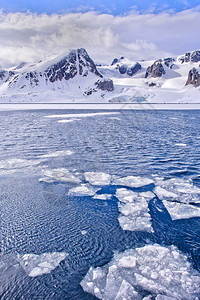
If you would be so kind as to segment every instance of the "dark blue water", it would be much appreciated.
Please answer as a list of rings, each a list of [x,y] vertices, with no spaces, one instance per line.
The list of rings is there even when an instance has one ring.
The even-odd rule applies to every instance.
[[[0,299],[96,299],[83,291],[79,283],[91,266],[101,266],[110,261],[115,250],[119,251],[144,245],[148,243],[158,243],[162,245],[176,245],[182,252],[186,253],[194,268],[200,271],[200,218],[181,219],[173,221],[161,200],[156,197],[150,201],[149,206],[154,233],[125,231],[119,226],[118,217],[118,201],[114,195],[118,187],[114,186],[101,187],[100,193],[110,193],[114,196],[109,200],[95,200],[88,196],[82,197],[68,196],[68,190],[78,184],[58,182],[48,183],[38,181],[42,176],[42,169],[66,168],[74,174],[78,172],[81,179],[84,184],[84,172],[104,172],[112,175],[125,176],[132,175],[145,177],[160,176],[165,179],[176,178],[191,179],[195,186],[200,187],[200,111],[122,111],[116,116],[119,120],[107,115],[89,117],[70,123],[58,123],[58,119],[52,118],[46,118],[47,115],[73,113],[87,113],[91,111],[47,111],[26,111],[0,112],[0,196],[1,230]],[[28,276],[22,267],[18,264],[17,254],[22,255],[28,253],[40,254],[53,252],[65,252],[69,255],[51,273],[33,278]],[[70,149],[74,154],[63,156],[42,158],[43,154]],[[154,184],[132,190],[153,190]],[[182,147],[175,144],[186,144]]]

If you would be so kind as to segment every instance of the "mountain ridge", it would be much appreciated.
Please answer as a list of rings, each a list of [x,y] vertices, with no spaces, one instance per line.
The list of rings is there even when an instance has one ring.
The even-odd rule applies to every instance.
[[[199,67],[200,59],[200,50],[191,51],[176,57],[170,57],[153,60],[143,60],[137,61],[130,60],[124,57],[114,59],[110,65],[96,65],[84,48],[79,48],[66,54],[33,64],[23,62],[13,68],[5,70],[0,70],[0,102],[43,102],[53,101],[70,102],[103,102],[107,103],[112,102],[168,102],[180,103],[188,101],[197,101],[191,97],[200,97],[200,71]]]
[[[99,72],[94,63],[84,48],[79,48],[79,49],[69,51],[71,52],[60,59],[56,58],[46,62],[40,62],[32,65],[28,65],[24,62],[9,71],[3,70],[0,71],[1,86],[3,84],[3,90],[10,92],[15,91],[24,91],[28,92],[33,91],[40,91],[60,89],[67,89],[69,84],[73,84],[72,79],[79,77],[76,81],[83,94],[88,94],[88,88],[90,88],[90,93],[99,91],[97,90],[108,91],[112,91],[113,89],[112,81],[106,78]],[[85,81],[86,77],[90,79]]]

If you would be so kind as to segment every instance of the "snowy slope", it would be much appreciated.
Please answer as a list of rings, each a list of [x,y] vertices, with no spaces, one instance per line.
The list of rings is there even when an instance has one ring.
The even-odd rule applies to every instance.
[[[98,97],[103,97],[107,91],[113,91],[113,84],[111,80],[104,78],[102,74],[97,70],[96,66],[84,48],[75,50],[71,50],[69,54],[61,55],[58,57],[44,61],[41,61],[35,64],[28,64],[23,62],[13,69],[0,71],[0,93],[2,102],[9,99],[12,103],[14,98],[17,101],[31,101],[33,96],[37,98],[39,103],[42,97],[46,103],[49,99],[49,97],[57,98],[57,96],[63,98],[86,97],[94,93],[98,93]],[[46,97],[48,100],[45,101]]]
[[[113,81],[116,95],[108,100],[110,102],[140,102],[145,101],[149,103],[195,103],[200,102],[200,86],[195,87],[192,85],[186,85],[188,77],[189,71],[194,68],[199,71],[200,57],[198,61],[191,61],[186,62],[181,60],[183,56],[169,59],[173,62],[168,66],[166,65],[164,59],[160,60],[165,72],[161,77],[157,77],[149,76],[145,77],[148,67],[153,65],[155,61],[138,61],[142,68],[137,73],[132,76],[125,74],[120,74],[119,68],[122,64],[128,67],[135,65],[137,61],[130,61],[125,58],[110,66],[103,66],[98,68],[104,76],[109,76]]]
[[[126,58],[115,59],[110,66],[104,65],[97,67],[87,53],[85,49],[81,48],[82,49],[72,50],[68,54],[64,53],[57,57],[52,58],[33,64],[23,62],[19,65],[9,70],[0,70],[0,102],[13,102],[17,103],[22,102],[32,102],[36,103],[47,102],[67,103],[72,102],[103,103],[125,103],[129,102],[150,103],[200,103],[200,50],[187,53],[178,57],[157,59],[156,61],[132,61]]]

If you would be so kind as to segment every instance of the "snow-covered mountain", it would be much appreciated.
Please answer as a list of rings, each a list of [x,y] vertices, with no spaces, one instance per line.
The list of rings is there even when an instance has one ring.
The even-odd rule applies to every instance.
[[[193,51],[177,57],[173,57],[163,58],[152,61],[136,61],[130,60],[124,57],[114,59],[111,65],[98,65],[97,67],[84,48],[81,48],[55,58],[39,62],[35,64],[22,63],[12,69],[4,70],[0,70],[0,102],[41,102],[85,102],[89,103],[94,102],[103,102],[107,103],[114,102],[137,102],[160,103],[193,103],[200,102],[200,50]]]
[[[112,102],[137,102],[160,103],[195,103],[200,102],[200,50],[196,50],[177,57],[171,57],[159,59],[152,61],[147,61],[143,60],[139,61],[133,61],[123,57],[114,59],[110,66],[104,66],[98,68],[104,76],[107,76],[113,80],[114,86],[114,96],[107,101]],[[129,70],[134,70],[133,74]]]
[[[0,70],[0,94],[5,98],[8,96],[12,98],[29,98],[32,96],[48,95],[52,94],[55,98],[56,94],[62,93],[70,98],[88,96],[94,93],[97,93],[99,97],[103,97],[106,92],[113,90],[113,81],[104,77],[96,67],[93,61],[88,54],[85,49],[81,48],[82,49],[72,50],[69,54],[60,56],[46,61],[41,61],[35,64],[31,64],[23,63],[9,70]]]

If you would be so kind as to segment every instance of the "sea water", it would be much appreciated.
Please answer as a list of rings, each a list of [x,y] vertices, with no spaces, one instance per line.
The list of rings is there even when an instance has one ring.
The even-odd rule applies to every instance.
[[[200,111],[106,111],[39,110],[35,111],[0,111],[0,189],[1,245],[0,268],[0,299],[7,299],[107,299],[155,299],[164,299],[169,296],[176,298],[178,290],[179,295],[185,294],[189,300],[200,296],[200,129]],[[172,282],[176,283],[175,289],[172,288]]]

